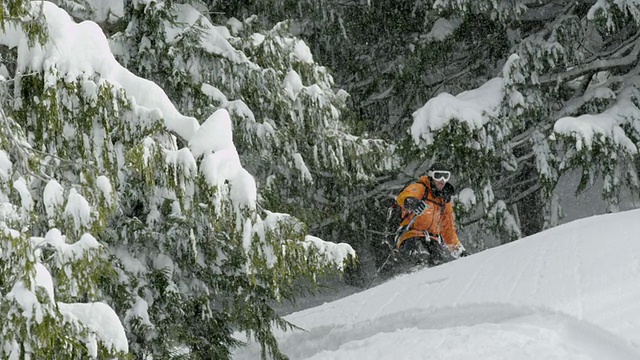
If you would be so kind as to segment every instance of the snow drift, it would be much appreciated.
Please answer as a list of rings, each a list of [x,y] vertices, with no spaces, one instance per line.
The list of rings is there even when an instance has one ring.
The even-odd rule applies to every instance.
[[[571,359],[640,359],[640,224],[640,209],[622,213],[602,215],[578,220],[523,239],[433,268],[398,277],[381,285],[339,300],[289,315],[285,319],[306,330],[278,334],[282,350],[293,359]],[[259,348],[253,345],[236,353],[235,359],[255,359]]]

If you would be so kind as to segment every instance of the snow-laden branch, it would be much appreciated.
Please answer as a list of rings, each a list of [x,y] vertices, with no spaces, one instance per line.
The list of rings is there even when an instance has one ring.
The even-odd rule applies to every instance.
[[[443,128],[450,122],[454,120],[465,124],[472,130],[481,128],[489,121],[492,116],[497,116],[503,97],[503,91],[504,83],[502,78],[493,78],[478,88],[463,92],[455,96],[447,93],[442,93],[428,101],[424,106],[413,113],[414,122],[411,127],[411,134],[415,143],[419,144],[423,140],[428,145],[434,142],[434,132]]]
[[[156,84],[146,79],[136,76],[117,62],[110,49],[108,41],[101,29],[96,23],[89,21],[75,23],[66,11],[49,2],[44,2],[33,2],[34,6],[39,3],[47,20],[47,29],[50,35],[48,42],[30,47],[27,34],[18,23],[8,23],[0,32],[0,44],[13,48],[18,47],[17,72],[22,73],[37,71],[60,73],[60,77],[66,77],[71,79],[88,78],[96,74],[118,87],[125,89],[130,98],[134,108],[156,109],[161,112],[167,129],[188,142],[199,126],[198,121],[194,118],[180,114],[163,90]],[[46,76],[45,81],[48,85],[57,79],[55,76]]]
[[[57,303],[59,310],[64,316],[66,321],[74,323],[79,323],[88,328],[91,332],[85,341],[90,355],[94,358],[98,358],[98,343],[100,343],[110,350],[125,353],[129,351],[128,342],[125,331],[116,312],[107,304],[100,302],[94,302],[92,303]]]
[[[232,123],[229,113],[224,109],[219,109],[207,119],[194,135],[188,145],[195,158],[203,157],[200,166],[200,171],[209,185],[217,187],[219,192],[228,181],[231,186],[230,195],[235,206],[246,206],[255,210],[257,197],[257,187],[252,176],[242,167],[238,153],[233,142],[232,131]],[[217,202],[222,201],[219,196]]]
[[[315,247],[318,252],[329,261],[334,263],[334,264],[339,270],[344,270],[344,266],[349,257],[353,258],[357,257],[355,251],[348,243],[341,243],[337,244],[332,242],[328,242],[316,237],[309,235],[305,237],[304,247],[311,246]]]

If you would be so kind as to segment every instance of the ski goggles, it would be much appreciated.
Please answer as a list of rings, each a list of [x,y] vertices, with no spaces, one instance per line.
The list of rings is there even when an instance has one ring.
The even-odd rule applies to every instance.
[[[437,181],[447,181],[450,179],[451,173],[448,171],[438,170],[434,170],[436,171],[429,171],[428,174],[430,177]]]

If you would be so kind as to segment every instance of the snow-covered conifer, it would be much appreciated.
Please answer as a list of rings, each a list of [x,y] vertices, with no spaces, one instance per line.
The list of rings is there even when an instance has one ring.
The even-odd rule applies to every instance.
[[[264,30],[261,14],[240,20],[212,5],[204,11],[202,6],[159,2],[146,5],[140,4],[126,8],[125,19],[130,26],[110,38],[120,60],[136,74],[153,80],[162,86],[183,113],[198,117],[221,108],[227,109],[234,123],[234,141],[243,164],[256,178],[262,205],[275,211],[293,214],[307,223],[317,235],[336,241],[348,241],[360,249],[363,242],[362,232],[353,229],[352,223],[366,223],[370,210],[363,195],[379,174],[395,167],[394,146],[385,141],[353,135],[346,106],[348,95],[344,90],[337,90],[329,69],[318,64],[306,43],[300,38],[292,36],[289,21],[281,21]],[[351,206],[355,201],[360,207]]]
[[[272,308],[273,302],[295,299],[327,271],[342,268],[355,254],[349,245],[328,243],[309,235],[306,225],[292,216],[265,210],[259,204],[258,187],[237,150],[230,111],[213,106],[180,112],[165,92],[156,83],[135,75],[116,61],[103,30],[92,21],[77,23],[63,10],[50,2],[34,2],[29,14],[44,21],[48,37],[35,44],[30,43],[23,17],[6,22],[0,40],[3,47],[2,69],[4,80],[0,135],[0,169],[3,240],[0,297],[3,313],[11,314],[0,324],[6,356],[116,357],[130,351],[136,356],[165,358],[182,354],[192,358],[225,358],[237,342],[231,334],[243,330],[262,344],[266,355],[280,356],[271,326],[289,327]],[[175,10],[170,3],[150,2],[145,6]],[[74,7],[74,14],[97,14]],[[177,14],[190,15],[187,7]]]

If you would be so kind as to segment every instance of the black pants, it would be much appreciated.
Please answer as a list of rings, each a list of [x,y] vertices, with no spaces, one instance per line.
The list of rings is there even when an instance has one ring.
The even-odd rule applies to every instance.
[[[414,237],[405,240],[401,245],[400,250],[403,255],[410,257],[418,257],[418,260],[426,261],[429,266],[437,265],[443,263],[443,250],[441,245],[436,241],[429,238],[421,237]]]

